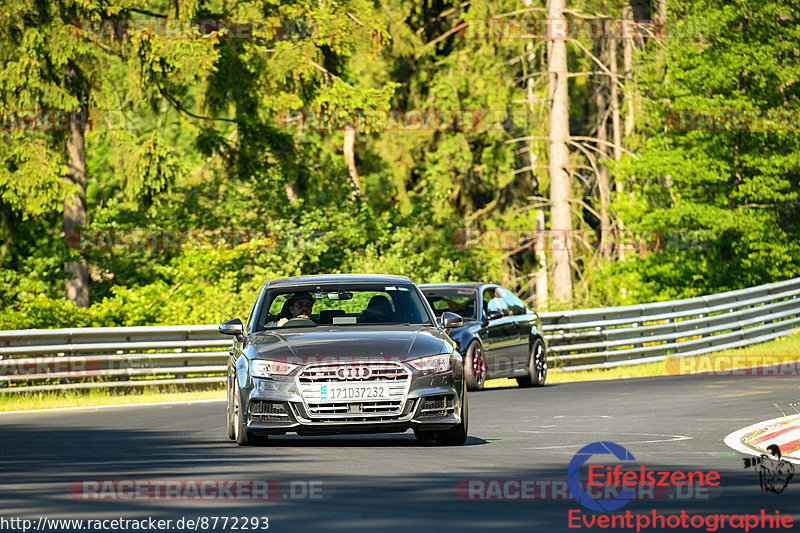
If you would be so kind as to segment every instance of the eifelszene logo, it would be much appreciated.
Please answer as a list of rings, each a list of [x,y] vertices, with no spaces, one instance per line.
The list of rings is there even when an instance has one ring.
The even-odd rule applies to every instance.
[[[758,474],[762,491],[779,494],[787,487],[793,476],[794,472],[794,466],[790,463],[782,459],[782,455],[778,444],[771,444],[766,449],[770,452],[774,459],[762,453],[759,458],[743,458],[744,464],[744,468],[754,467]]]
[[[568,466],[567,481],[572,497],[584,507],[594,512],[588,513],[580,509],[569,509],[567,525],[569,529],[634,530],[638,533],[651,529],[671,529],[715,531],[729,529],[741,529],[745,531],[771,529],[792,529],[793,517],[776,510],[770,513],[763,509],[756,513],[728,514],[697,514],[682,510],[665,514],[656,509],[616,512],[634,498],[635,490],[661,488],[688,489],[692,491],[720,486],[720,474],[716,471],[658,471],[647,469],[644,464],[630,465],[624,470],[625,464],[635,460],[634,456],[622,446],[613,442],[603,441],[589,444],[578,451]],[[770,477],[773,471],[770,464],[768,470],[770,474],[762,479],[766,486],[777,486],[788,483],[788,476]],[[620,463],[615,465],[593,464],[589,461],[592,457],[604,455]],[[594,487],[606,487],[602,499],[594,499],[589,491]],[[584,491],[581,470],[585,464],[588,474]],[[764,464],[768,458],[762,457],[759,465]],[[604,461],[602,456],[594,461]]]
[[[642,487],[665,489],[682,487],[718,487],[720,483],[720,473],[715,471],[657,471],[647,469],[645,465],[641,464],[634,468],[625,470],[622,463],[635,461],[633,454],[619,444],[606,441],[602,441],[589,444],[578,451],[568,465],[567,478],[568,486],[574,499],[584,507],[591,510],[603,513],[620,509],[635,497],[634,489]],[[615,489],[616,493],[614,498],[594,499],[582,484],[581,469],[594,455],[609,455],[621,462],[613,467],[599,464],[588,464],[587,489],[594,487],[603,487]]]
[[[617,498],[595,500],[584,490],[581,484],[580,469],[594,454],[609,454],[621,461],[631,461],[635,460],[634,456],[622,446],[612,442],[603,441],[593,443],[584,447],[573,457],[568,466],[567,476],[568,486],[573,497],[583,506],[591,510],[602,512],[616,510],[626,505],[633,497],[633,491],[624,491],[618,494]]]

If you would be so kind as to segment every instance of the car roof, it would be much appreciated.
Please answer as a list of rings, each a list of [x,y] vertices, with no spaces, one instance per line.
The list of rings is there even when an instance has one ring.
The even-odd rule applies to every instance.
[[[483,286],[495,286],[496,284],[485,283],[475,282],[451,282],[447,283],[440,283],[420,284],[419,286],[422,290],[426,289],[447,288],[470,288],[477,289]]]
[[[407,276],[403,276],[376,274],[324,274],[320,275],[311,275],[280,278],[271,280],[266,284],[269,288],[305,286],[306,285],[325,284],[348,283],[392,283],[413,284],[412,280]]]

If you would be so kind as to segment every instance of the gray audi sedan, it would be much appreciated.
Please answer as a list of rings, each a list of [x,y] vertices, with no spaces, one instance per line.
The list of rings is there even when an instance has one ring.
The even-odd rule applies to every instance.
[[[466,441],[468,429],[467,393],[463,377],[462,359],[446,330],[462,325],[461,316],[446,311],[438,320],[417,286],[405,276],[347,274],[292,277],[268,281],[259,292],[245,325],[237,318],[221,323],[219,332],[234,336],[228,364],[227,395],[227,435],[241,445],[266,443],[268,436],[293,432],[300,435],[404,432],[411,429],[419,440],[433,440],[442,445],[461,445]]]

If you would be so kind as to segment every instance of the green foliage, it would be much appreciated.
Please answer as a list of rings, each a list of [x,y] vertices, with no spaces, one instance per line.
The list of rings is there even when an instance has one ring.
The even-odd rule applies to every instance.
[[[736,6],[721,1],[702,4],[690,2],[673,6],[682,27],[703,30],[693,41],[667,40],[664,48],[651,45],[642,56],[644,66],[637,83],[650,95],[645,134],[649,137],[635,157],[627,156],[617,168],[618,176],[632,192],[615,203],[628,225],[669,234],[700,236],[690,250],[665,249],[633,264],[610,268],[614,276],[621,270],[631,276],[629,286],[636,291],[634,300],[650,297],[660,299],[711,293],[800,276],[800,220],[796,217],[800,209],[800,128],[756,130],[746,129],[681,129],[675,121],[667,123],[667,112],[685,110],[800,110],[800,91],[794,82],[800,73],[800,35],[796,11],[781,1],[743,2]]]
[[[445,0],[441,2],[345,0],[336,3],[102,0],[74,2],[5,0],[0,21],[0,117],[31,109],[91,110],[93,127],[86,132],[87,230],[256,230],[271,237],[238,246],[183,247],[179,250],[83,250],[80,255],[89,263],[92,306],[84,311],[64,301],[64,261],[79,254],[65,246],[61,220],[67,164],[66,130],[0,129],[0,328],[209,323],[247,314],[255,292],[268,279],[302,274],[356,272],[404,274],[419,282],[485,280],[502,282],[528,298],[530,276],[540,265],[532,249],[458,249],[452,238],[460,228],[534,230],[536,209],[547,209],[547,108],[546,45],[542,39],[469,39],[455,29],[470,21],[502,16],[543,18],[544,2]],[[685,109],[774,109],[798,111],[800,28],[793,4],[782,0],[714,2],[669,2],[671,39],[651,40],[635,55],[635,83],[637,136],[625,143],[634,152],[612,166],[612,177],[626,191],[613,197],[612,213],[631,229],[651,234],[649,254],[629,253],[626,261],[606,260],[589,246],[575,251],[576,295],[570,306],[606,306],[701,295],[800,275],[800,128],[762,131],[683,131],[668,121],[668,112]],[[358,192],[345,160],[342,128],[294,129],[281,120],[290,111],[325,113],[335,124],[365,113],[393,111],[468,112],[487,117],[481,127],[444,130],[382,127],[358,120],[354,152],[360,187]],[[70,22],[152,18],[262,20],[272,29],[249,40],[216,33],[193,39],[166,39],[144,28],[125,39],[110,39]],[[587,75],[596,64],[575,42],[570,47],[571,134],[594,135],[594,84]],[[572,158],[575,227],[591,231],[599,201],[595,177],[584,153],[575,148]],[[624,2],[570,1],[570,8],[619,17]],[[75,83],[64,80],[68,66],[81,74]],[[583,48],[595,50],[595,44],[582,37]]]

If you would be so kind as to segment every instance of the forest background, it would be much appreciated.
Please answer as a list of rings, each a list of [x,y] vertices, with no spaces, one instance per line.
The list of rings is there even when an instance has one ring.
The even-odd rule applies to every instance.
[[[417,282],[492,281],[509,286],[537,310],[623,305],[710,294],[800,276],[800,3],[790,0],[629,1],[601,0],[401,0],[281,1],[1,0],[0,18],[0,329],[204,323],[245,316],[258,288],[269,278],[315,273],[372,272],[408,275]]]

